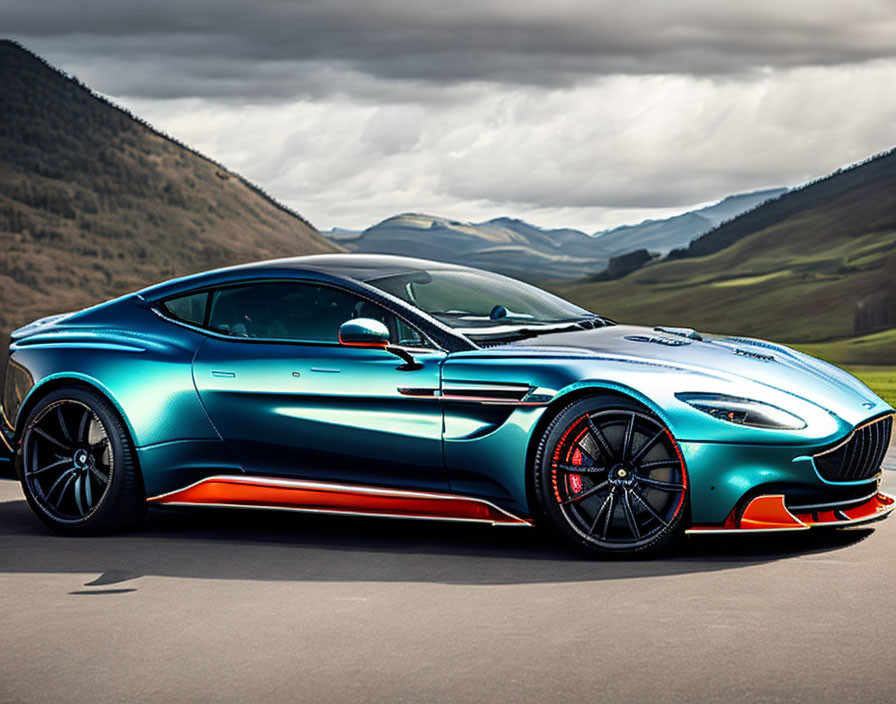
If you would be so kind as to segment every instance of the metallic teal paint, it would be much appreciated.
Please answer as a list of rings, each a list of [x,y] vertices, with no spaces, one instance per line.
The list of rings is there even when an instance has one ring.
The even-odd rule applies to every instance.
[[[515,514],[532,515],[528,461],[545,421],[583,393],[615,393],[636,400],[658,416],[676,438],[687,467],[693,523],[718,525],[747,497],[766,488],[784,486],[797,495],[848,489],[847,484],[822,480],[810,456],[845,438],[856,426],[893,410],[853,377],[835,367],[778,345],[740,338],[684,338],[670,332],[622,325],[545,335],[521,342],[481,348],[426,314],[366,285],[359,277],[340,274],[311,257],[224,270],[173,281],[70,315],[25,327],[14,334],[9,358],[31,376],[31,388],[4,394],[4,437],[14,446],[29,406],[54,383],[75,381],[93,386],[114,402],[132,435],[148,497],[172,491],[214,474],[252,473],[457,493],[486,499]],[[167,296],[236,282],[275,279],[318,280],[369,296],[425,332],[441,349],[413,350],[419,369],[407,370],[393,354],[381,349],[229,338],[166,319],[158,303]],[[771,403],[807,421],[804,429],[783,431],[739,426],[700,412],[674,395],[695,392],[726,394]],[[520,385],[530,390],[526,398],[508,403],[476,399],[475,390],[497,384]],[[447,389],[468,389],[466,399],[440,394]],[[876,479],[857,483],[873,489]]]
[[[246,472],[404,486],[415,477],[422,488],[447,491],[449,483],[442,456],[442,414],[438,399],[407,398],[398,391],[404,385],[438,388],[443,352],[420,352],[415,357],[423,368],[402,372],[398,358],[382,349],[209,339],[198,349],[193,366],[195,386],[211,420]],[[228,371],[235,376],[216,376],[214,371]]]

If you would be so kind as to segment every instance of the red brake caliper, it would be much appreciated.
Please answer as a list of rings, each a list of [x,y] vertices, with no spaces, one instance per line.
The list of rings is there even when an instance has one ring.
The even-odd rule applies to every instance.
[[[582,492],[583,486],[581,474],[567,474],[568,488],[569,494],[573,496]],[[581,465],[583,456],[580,449],[576,448],[571,460],[571,464],[576,465]]]

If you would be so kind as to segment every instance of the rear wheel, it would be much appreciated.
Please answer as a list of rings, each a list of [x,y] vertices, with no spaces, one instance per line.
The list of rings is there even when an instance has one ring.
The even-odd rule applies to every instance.
[[[92,534],[114,532],[136,524],[142,517],[145,505],[140,478],[137,471],[134,451],[127,433],[115,410],[107,400],[95,393],[82,388],[58,389],[41,399],[26,419],[20,455],[20,476],[26,499],[39,518],[56,531],[68,534]]]
[[[682,456],[672,435],[658,418],[639,405],[618,397],[588,397],[573,403],[561,412],[546,429],[536,455],[535,484],[541,512],[560,533],[578,547],[597,554],[641,554],[660,550],[681,534],[687,507],[687,475]]]

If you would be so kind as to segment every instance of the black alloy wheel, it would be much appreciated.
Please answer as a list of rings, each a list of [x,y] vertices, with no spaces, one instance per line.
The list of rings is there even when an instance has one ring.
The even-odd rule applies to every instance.
[[[659,419],[640,406],[617,397],[581,399],[563,410],[546,429],[536,457],[535,480],[541,511],[559,532],[579,547],[593,553],[640,554],[660,550],[681,533],[688,500],[686,468],[675,439]]]
[[[26,498],[38,517],[54,530],[71,534],[90,534],[116,531],[134,524],[142,517],[144,502],[132,446],[125,430],[114,409],[104,398],[84,388],[60,389],[39,401],[26,420],[19,456],[19,473]]]

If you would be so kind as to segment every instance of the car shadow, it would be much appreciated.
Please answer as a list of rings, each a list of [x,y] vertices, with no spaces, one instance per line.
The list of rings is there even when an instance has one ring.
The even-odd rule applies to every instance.
[[[151,512],[142,531],[110,537],[68,538],[55,535],[36,520],[24,500],[0,502],[0,573],[68,573],[98,575],[84,584],[93,587],[122,584],[142,576],[244,580],[421,582],[471,585],[541,583],[647,578],[741,568],[815,553],[825,553],[846,548],[866,538],[873,530],[808,532],[791,535],[689,537],[668,553],[653,559],[593,560],[567,549],[540,530],[424,521],[329,516],[270,511],[213,509]]]

